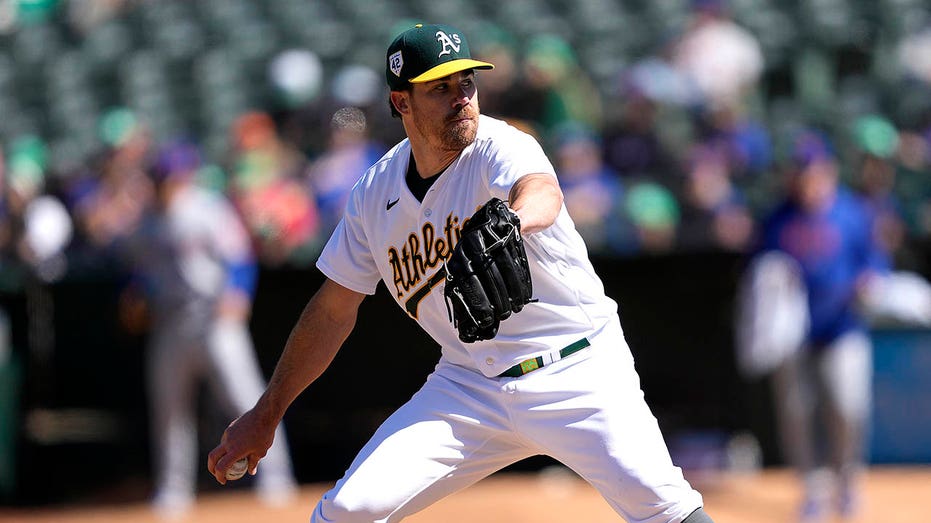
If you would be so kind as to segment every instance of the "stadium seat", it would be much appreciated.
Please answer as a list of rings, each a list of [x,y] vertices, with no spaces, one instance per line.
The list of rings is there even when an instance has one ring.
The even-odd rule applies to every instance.
[[[81,46],[81,50],[91,65],[98,69],[114,67],[120,59],[124,58],[133,49],[134,43],[130,29],[123,23],[117,20],[112,20],[97,27],[86,36]]]
[[[59,53],[64,46],[64,42],[56,26],[51,23],[35,24],[14,33],[10,51],[15,61],[25,67],[37,67]]]

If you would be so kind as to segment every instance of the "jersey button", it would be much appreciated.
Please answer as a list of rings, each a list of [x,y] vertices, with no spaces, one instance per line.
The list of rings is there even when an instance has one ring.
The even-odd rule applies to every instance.
[[[430,209],[426,209],[424,212],[424,216],[429,218],[432,214],[432,210]]]
[[[495,360],[491,357],[487,357],[484,362],[488,365],[493,365]]]

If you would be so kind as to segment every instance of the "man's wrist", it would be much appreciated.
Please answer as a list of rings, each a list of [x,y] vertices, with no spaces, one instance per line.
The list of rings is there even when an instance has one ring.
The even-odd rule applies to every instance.
[[[267,390],[260,398],[253,409],[257,417],[265,423],[276,425],[282,420],[288,407],[288,403],[280,401],[272,394]]]

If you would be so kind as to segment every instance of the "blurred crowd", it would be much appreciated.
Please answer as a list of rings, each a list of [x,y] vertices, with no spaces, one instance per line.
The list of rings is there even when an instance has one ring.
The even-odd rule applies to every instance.
[[[909,247],[931,235],[931,184],[926,180],[931,163],[931,104],[919,105],[906,117],[885,111],[880,99],[830,111],[799,111],[800,105],[776,104],[760,41],[731,17],[726,3],[720,0],[691,1],[689,17],[678,32],[657,39],[651,51],[613,71],[607,84],[583,66],[570,42],[558,35],[542,32],[519,42],[504,30],[489,31],[477,38],[476,53],[498,66],[478,76],[482,112],[507,120],[540,138],[557,170],[569,210],[593,253],[618,256],[721,250],[738,253],[753,251],[758,221],[777,203],[792,165],[793,142],[814,129],[828,136],[844,183],[856,189],[877,215],[876,234],[900,263],[922,270],[921,260]],[[363,171],[402,136],[400,125],[389,117],[383,79],[374,67],[351,65],[326,78],[314,49],[290,49],[271,55],[265,68],[272,95],[228,114],[221,139],[195,129],[167,132],[129,104],[109,107],[93,123],[96,145],[77,161],[54,161],[61,156],[43,136],[26,133],[4,143],[0,183],[0,263],[8,280],[24,265],[49,282],[73,271],[92,270],[117,235],[134,226],[153,201],[152,174],[157,158],[179,143],[200,148],[195,181],[230,199],[244,222],[261,265],[309,267],[339,218],[347,192]],[[913,92],[931,92],[931,78],[919,63],[931,50],[930,40],[920,31],[900,43],[899,82]],[[67,17],[74,30],[92,34],[101,21],[137,7],[138,2],[68,2]],[[58,1],[21,3],[20,17],[56,8]]]
[[[555,166],[569,212],[592,253],[606,258],[723,252],[749,258],[763,248],[764,224],[803,177],[812,188],[795,192],[832,193],[816,180],[826,171],[868,212],[869,235],[895,268],[931,276],[931,9],[916,1],[877,2],[876,24],[897,28],[881,39],[836,10],[821,20],[816,4],[833,9],[848,2],[802,2],[806,27],[839,20],[834,29],[783,53],[796,28],[778,16],[777,0],[684,0],[677,2],[566,0],[445,2],[284,0],[0,0],[0,294],[88,275],[130,274],[157,261],[185,276],[220,273],[204,251],[237,252],[229,279],[243,288],[230,301],[220,289],[201,289],[211,278],[190,278],[188,289],[210,304],[210,313],[247,322],[255,281],[245,268],[311,268],[342,213],[349,190],[368,167],[404,136],[400,123],[390,117],[383,71],[383,44],[422,17],[457,16],[471,8],[481,24],[455,18],[468,31],[474,56],[497,66],[477,74],[481,110],[537,136]],[[166,180],[183,183],[201,201],[232,211],[213,221],[193,210],[173,214],[164,199]],[[123,300],[124,327],[142,329],[137,305]],[[167,238],[145,228],[176,227],[169,250],[152,254]],[[589,40],[562,32],[568,21],[596,32]],[[418,6],[417,19],[402,19],[389,6]],[[657,20],[619,16],[634,3]],[[615,50],[645,35],[635,53],[622,57]],[[679,24],[664,10],[674,4],[688,6]],[[146,244],[129,253],[127,238],[162,238]],[[354,36],[380,30],[382,41],[355,42]],[[47,117],[33,119],[29,106],[48,105]],[[180,311],[174,296],[167,296],[165,310]],[[244,230],[246,246],[229,245]],[[543,15],[561,5],[566,11],[546,19]],[[344,23],[354,15],[360,26]],[[151,47],[132,49],[141,40]]]

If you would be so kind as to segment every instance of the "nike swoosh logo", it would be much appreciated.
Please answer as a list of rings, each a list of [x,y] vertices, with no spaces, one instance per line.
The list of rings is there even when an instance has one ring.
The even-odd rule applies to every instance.
[[[398,203],[400,198],[396,199],[397,200],[387,202],[386,209],[386,211],[390,210],[392,207]]]

